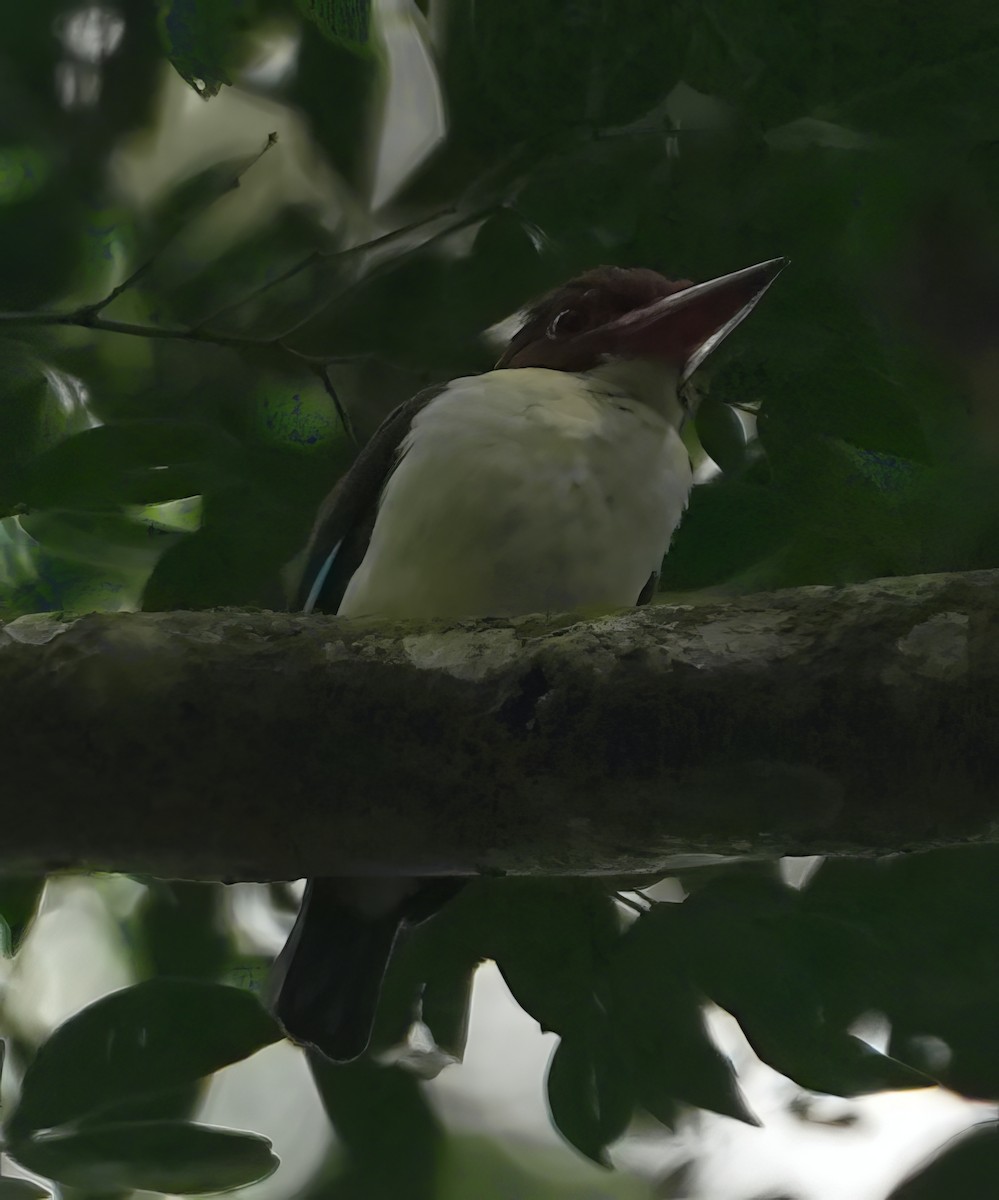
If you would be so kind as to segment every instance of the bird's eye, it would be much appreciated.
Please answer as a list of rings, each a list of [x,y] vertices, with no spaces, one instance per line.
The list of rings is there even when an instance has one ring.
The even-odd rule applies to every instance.
[[[570,334],[578,330],[581,320],[579,312],[573,309],[565,309],[558,313],[550,322],[547,329],[547,337],[553,339]]]

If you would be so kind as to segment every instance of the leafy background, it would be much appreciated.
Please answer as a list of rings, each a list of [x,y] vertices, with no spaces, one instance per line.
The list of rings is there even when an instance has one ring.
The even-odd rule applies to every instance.
[[[649,265],[696,280],[783,254],[793,265],[705,374],[695,456],[702,481],[663,570],[665,591],[742,590],[999,565],[999,115],[999,11],[990,0],[744,4],[738,0],[424,0],[127,0],[96,4],[51,0],[6,11],[0,23],[0,605],[5,619],[36,611],[280,604],[282,566],[299,550],[318,501],[386,411],[428,382],[490,368],[506,321],[537,292],[596,262]],[[712,864],[624,905],[595,883],[483,881],[413,939],[389,981],[378,1038],[394,1044],[422,1003],[423,1039],[408,1067],[315,1067],[315,1085],[340,1139],[301,1194],[414,1196],[496,1194],[698,1195],[700,1109],[752,1120],[746,1098],[703,1013],[705,997],[733,1016],[755,1053],[804,1094],[852,1095],[933,1083],[985,1102],[999,1094],[993,850],[980,847],[883,862],[827,862],[800,887],[779,865]],[[264,1134],[195,1124],[207,1077],[279,1038],[254,998],[287,896],[241,916],[220,888],[139,881],[56,881],[42,896],[40,880],[4,879],[4,1140],[18,1164],[77,1193],[211,1191],[265,1177],[276,1165]],[[661,1147],[629,1177],[580,1174],[554,1181],[536,1158],[514,1166],[491,1142],[446,1133],[420,1079],[463,1052],[471,977],[481,957],[493,959],[520,1006],[560,1039],[546,1078],[551,1118],[573,1147],[598,1162],[636,1142]],[[106,974],[56,1011],[39,1006],[32,945],[60,905],[97,906],[114,947]],[[974,1172],[996,1171],[995,1130],[988,1124],[894,1196],[975,1195]],[[888,1019],[879,1054],[854,1034],[869,1013]],[[810,1179],[795,1194],[859,1196]]]

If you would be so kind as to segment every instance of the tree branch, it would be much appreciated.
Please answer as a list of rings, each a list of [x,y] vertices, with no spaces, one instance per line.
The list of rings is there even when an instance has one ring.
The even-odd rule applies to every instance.
[[[194,878],[256,879],[369,871],[566,873],[655,871],[677,853],[876,853],[997,837],[999,810],[999,571],[883,580],[843,588],[811,587],[697,605],[659,605],[593,619],[534,617],[420,627],[291,614],[224,612],[25,617],[0,628],[0,710],[5,804],[1,860],[4,869],[82,865]]]

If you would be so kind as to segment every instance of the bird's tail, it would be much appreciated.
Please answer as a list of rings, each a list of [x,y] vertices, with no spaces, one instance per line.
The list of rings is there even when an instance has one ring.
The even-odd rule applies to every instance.
[[[370,1041],[382,983],[400,930],[427,918],[459,889],[464,880],[451,880],[319,878],[308,881],[298,917],[287,942],[274,963],[268,989],[269,1007],[292,1040],[314,1047],[333,1062],[349,1062],[363,1054]]]

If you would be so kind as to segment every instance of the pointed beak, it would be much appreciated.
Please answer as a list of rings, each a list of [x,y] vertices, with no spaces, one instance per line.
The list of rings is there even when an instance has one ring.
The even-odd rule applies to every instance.
[[[788,262],[787,258],[777,258],[701,283],[692,285],[607,323],[584,336],[597,338],[606,343],[607,352],[622,357],[652,357],[668,361],[680,370],[680,383],[686,381],[708,356],[749,314]]]

